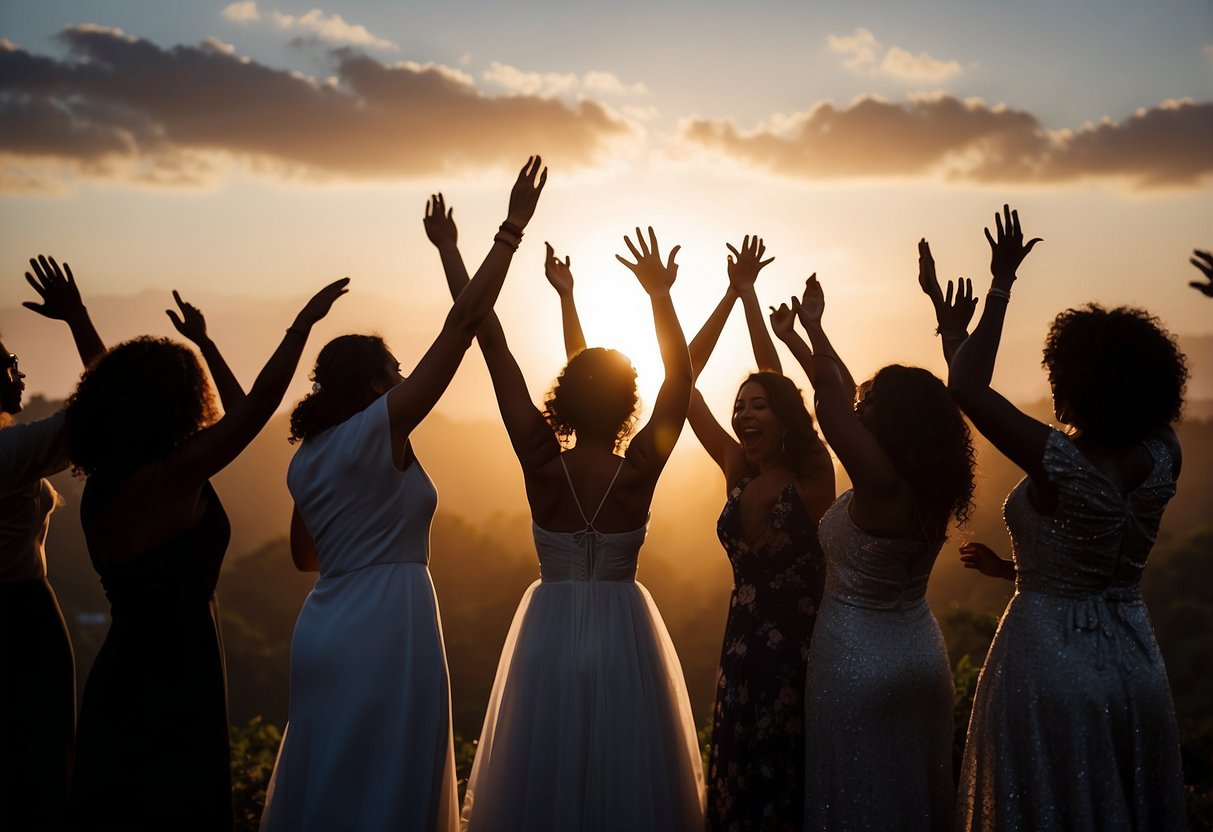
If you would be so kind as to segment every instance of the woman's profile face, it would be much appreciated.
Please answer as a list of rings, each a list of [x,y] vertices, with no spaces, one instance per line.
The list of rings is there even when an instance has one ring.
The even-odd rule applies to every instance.
[[[12,414],[18,413],[22,408],[22,399],[25,386],[24,381],[25,375],[19,369],[18,357],[14,354],[9,352],[6,346],[0,341],[0,410]]]

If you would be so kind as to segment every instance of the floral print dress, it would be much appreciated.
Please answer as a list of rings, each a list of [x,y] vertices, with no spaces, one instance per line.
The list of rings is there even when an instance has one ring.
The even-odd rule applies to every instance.
[[[746,832],[753,830],[801,830],[804,804],[805,744],[802,700],[810,641],[826,574],[816,526],[804,506],[793,479],[780,494],[762,526],[747,536],[741,524],[740,500],[751,478],[745,478],[732,489],[718,522],[718,535],[733,567],[734,581],[719,667],[707,780],[707,830]]]

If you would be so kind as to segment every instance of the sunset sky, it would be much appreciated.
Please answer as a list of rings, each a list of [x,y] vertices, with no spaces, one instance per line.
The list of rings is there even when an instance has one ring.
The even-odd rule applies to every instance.
[[[31,393],[67,394],[78,370],[66,329],[20,309],[33,295],[21,277],[27,256],[43,251],[70,262],[107,343],[145,332],[173,334],[163,311],[173,287],[203,308],[215,338],[246,385],[309,293],[338,276],[352,277],[351,293],[319,328],[307,355],[340,332],[374,330],[383,333],[408,369],[437,329],[450,300],[420,222],[427,195],[441,189],[455,209],[464,257],[474,271],[505,213],[509,185],[529,153],[543,153],[551,177],[498,305],[503,323],[537,397],[562,365],[558,304],[541,271],[544,239],[571,258],[588,339],[633,355],[649,402],[659,375],[647,303],[633,277],[612,259],[633,226],[653,224],[664,247],[682,244],[675,302],[690,338],[725,288],[725,244],[759,233],[776,259],[758,281],[763,304],[783,301],[816,270],[827,294],[826,326],[858,377],[894,360],[943,371],[928,303],[916,286],[916,241],[927,237],[943,277],[972,276],[980,297],[988,285],[988,249],[981,232],[1005,200],[1019,209],[1026,233],[1045,238],[1021,270],[996,383],[1016,398],[1040,395],[1039,343],[1054,312],[1090,300],[1145,305],[1179,335],[1213,334],[1213,303],[1189,289],[1191,248],[1213,248],[1213,6],[1208,0],[1027,2],[486,3],[290,2],[37,2],[0,6],[0,322],[6,347],[20,355]],[[722,416],[750,360],[739,308],[702,385]],[[490,418],[495,409],[479,356],[471,358],[440,408],[456,418]]]

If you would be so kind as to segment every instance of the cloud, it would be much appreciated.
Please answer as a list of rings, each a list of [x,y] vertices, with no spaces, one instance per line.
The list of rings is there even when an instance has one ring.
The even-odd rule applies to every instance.
[[[259,21],[261,16],[256,4],[255,0],[242,0],[239,2],[234,2],[224,8],[221,14],[226,19],[239,23],[247,23]]]
[[[600,96],[615,96],[644,95],[649,92],[643,83],[626,84],[611,72],[591,71],[579,76],[575,73],[539,73],[526,71],[494,61],[482,75],[484,81],[515,94],[549,97],[557,97],[590,94]]]
[[[1213,176],[1213,102],[1167,101],[1154,108],[1142,109],[1120,123],[1108,120],[1074,130],[1049,131],[1031,113],[936,93],[897,103],[866,96],[841,109],[826,101],[805,112],[777,118],[751,131],[740,131],[731,120],[691,118],[683,123],[682,140],[694,146],[730,156],[738,161],[786,176],[820,180],[873,177],[933,178],[959,182],[1010,184],[1064,183],[1088,179],[1117,180],[1137,188],[1194,187]]]
[[[66,60],[33,54],[11,44],[0,45],[0,182],[29,184],[30,171],[54,171],[58,181],[44,181],[51,189],[74,177],[123,181],[186,183],[220,178],[237,163],[264,174],[323,179],[371,179],[422,176],[450,170],[515,164],[540,147],[549,161],[570,168],[594,164],[634,128],[594,100],[569,104],[533,95],[487,96],[465,72],[447,67],[409,62],[385,64],[347,48],[332,50],[333,77],[323,81],[256,63],[213,38],[201,45],[164,48],[114,29],[73,25],[59,34],[69,53]]]
[[[311,40],[331,44],[346,44],[374,49],[398,51],[399,47],[394,42],[371,33],[365,26],[348,23],[338,14],[327,15],[319,9],[313,9],[301,15],[294,15],[275,10],[268,11],[268,19],[280,30],[305,33],[300,42]],[[255,0],[240,0],[225,7],[220,14],[226,19],[243,25],[265,20]]]
[[[905,83],[938,83],[960,75],[964,71],[958,61],[937,59],[924,52],[914,54],[898,46],[884,47],[870,30],[858,27],[851,35],[842,36],[830,34],[826,37],[827,48],[833,53],[842,57],[842,67],[854,73],[871,77],[883,77]]]

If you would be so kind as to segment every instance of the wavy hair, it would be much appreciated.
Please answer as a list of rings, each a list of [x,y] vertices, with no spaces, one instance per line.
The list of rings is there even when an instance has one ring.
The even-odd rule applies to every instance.
[[[382,338],[376,335],[348,334],[333,339],[321,349],[310,377],[314,383],[313,391],[297,404],[290,416],[290,442],[295,443],[342,423],[371,404],[381,393],[376,390],[376,384],[382,380],[391,354]]]
[[[543,416],[563,444],[576,434],[613,437],[617,449],[635,427],[638,398],[636,386],[637,374],[630,360],[624,354],[613,349],[595,347],[582,350],[566,364],[545,399]]]
[[[1188,368],[1173,336],[1164,329],[1158,319],[1140,308],[1120,307],[1109,310],[1093,303],[1079,309],[1067,309],[1056,316],[1046,338],[1042,364],[1047,370],[1057,416],[1097,442],[1117,445],[1133,443],[1177,420],[1182,412]]]
[[[217,415],[213,389],[193,350],[165,338],[144,336],[116,345],[85,372],[67,404],[66,433],[69,456],[75,468],[89,475],[100,472],[121,477],[171,453],[181,442],[214,421]]]
[[[942,381],[925,369],[889,364],[860,388],[872,390],[874,408],[864,423],[891,459],[897,472],[909,482],[919,515],[929,536],[939,538],[945,537],[948,521],[953,518],[962,525],[967,522],[973,509],[975,486],[975,453],[970,430],[961,413]]]

